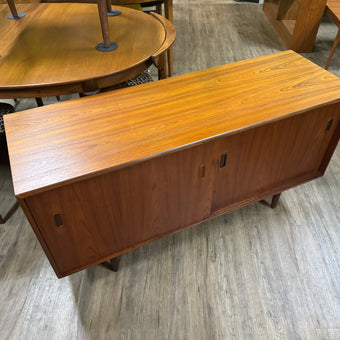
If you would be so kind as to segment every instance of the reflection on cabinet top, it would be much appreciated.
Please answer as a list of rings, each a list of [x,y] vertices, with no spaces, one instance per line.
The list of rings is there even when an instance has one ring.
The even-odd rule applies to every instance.
[[[256,125],[261,125],[291,115],[297,114],[312,108],[339,101],[340,93],[340,82],[338,78],[291,51],[286,51],[277,54],[256,58],[217,67],[157,82],[42,107],[5,116],[5,124],[15,191],[18,197],[24,198],[35,192],[115,169],[194,144],[199,144],[215,136],[234,133]]]

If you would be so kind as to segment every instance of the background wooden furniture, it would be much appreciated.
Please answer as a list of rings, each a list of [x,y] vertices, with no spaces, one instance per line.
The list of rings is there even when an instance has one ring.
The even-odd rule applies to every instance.
[[[330,63],[340,39],[340,1],[336,0],[328,0],[327,3],[326,9],[326,13],[329,17],[334,23],[338,27],[338,31],[331,50],[326,64],[325,69],[328,69]]]
[[[312,52],[317,32],[326,4],[327,0],[264,0],[263,9],[265,13],[273,25],[288,48],[298,52]]]
[[[173,25],[173,0],[149,1],[151,0],[113,0],[112,3],[115,4],[129,5],[133,4],[137,4],[146,5],[146,6],[155,4],[157,13],[162,14],[161,4],[163,3],[164,5],[164,14],[165,18],[171,22]],[[171,77],[173,74],[173,50],[172,46],[168,49],[167,54],[167,60],[168,70],[167,74]]]
[[[109,4],[118,5],[127,5],[140,4],[143,6],[156,5],[156,12],[162,16],[162,3],[164,6],[164,15],[166,19],[173,23],[173,0],[161,0],[157,1],[141,0],[106,0],[107,6],[109,8]],[[40,0],[42,1],[34,0],[20,0],[15,3],[61,3],[65,2],[68,3],[98,3],[98,7],[103,4],[103,1],[99,2],[95,0]],[[168,68],[167,72],[168,76],[173,76],[173,50],[172,45],[167,51],[167,62]],[[104,32],[103,38],[104,42],[104,45],[108,46],[108,42],[110,41],[110,34]],[[9,0],[8,4],[13,5],[16,12],[16,10],[13,0]],[[101,21],[105,26],[105,18],[100,17]],[[3,3],[7,3],[7,0],[0,0],[0,4]],[[98,8],[99,15],[101,13],[100,8]]]
[[[111,0],[84,0],[79,2],[88,3],[96,3],[98,7],[98,11],[103,38],[103,42],[97,44],[96,48],[100,51],[111,51],[117,48],[116,44],[110,41],[110,34],[108,25],[108,21],[107,17],[109,12],[111,12]],[[8,6],[11,12],[12,13],[6,17],[9,19],[15,19],[17,20],[25,16],[25,13],[17,12],[16,6],[14,0],[7,0]],[[30,2],[37,2],[35,1],[27,1]],[[60,2],[64,2],[66,1],[58,1]],[[72,2],[71,0],[67,2]],[[75,1],[78,2],[80,1]]]
[[[5,141],[5,133],[3,119],[3,115],[11,113],[14,113],[14,107],[8,103],[4,103],[0,102],[0,155],[0,161],[4,158],[8,159],[7,158],[7,148],[3,148],[2,146],[3,138]],[[18,206],[17,202],[15,201],[6,212],[7,213],[1,214],[0,212],[0,224],[1,224],[5,223],[16,209]],[[2,204],[2,202],[1,201],[0,208]]]
[[[116,256],[129,250],[205,220],[277,193],[324,174],[340,135],[340,79],[291,51],[281,53],[218,67],[162,81],[56,104],[5,117],[5,121],[15,193],[57,275],[61,277]],[[268,87],[272,88],[270,93],[263,91]]]
[[[25,16],[25,13],[18,13],[16,8],[14,0],[7,0],[7,3],[10,10],[11,14],[6,17],[9,19],[19,19]]]
[[[26,12],[26,17],[22,20],[0,20],[0,34],[2,41],[0,48],[0,98],[38,97],[87,92],[109,87],[126,80],[133,78],[154,63],[161,69],[161,77],[166,77],[165,53],[174,41],[176,35],[173,25],[163,17],[156,14],[148,15],[142,12],[127,8],[119,7],[122,12],[119,16],[109,18],[111,35],[120,47],[116,50],[106,53],[98,52],[93,48],[100,38],[101,34],[96,5],[92,4],[66,4],[52,3],[50,4],[30,4],[18,5],[18,8]],[[3,4],[0,8],[0,19],[8,15],[8,6]]]

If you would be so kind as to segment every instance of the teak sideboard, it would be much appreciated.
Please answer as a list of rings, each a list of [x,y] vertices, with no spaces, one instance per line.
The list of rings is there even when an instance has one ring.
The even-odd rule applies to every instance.
[[[340,136],[340,79],[291,51],[247,60],[139,86],[56,104],[6,116],[5,123],[15,193],[58,277],[62,277],[119,255],[132,249],[208,219],[275,194],[322,175],[326,169]]]

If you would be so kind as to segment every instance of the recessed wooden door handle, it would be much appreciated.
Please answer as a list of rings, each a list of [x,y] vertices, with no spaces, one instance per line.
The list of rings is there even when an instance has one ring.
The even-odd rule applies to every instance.
[[[59,213],[54,213],[54,215],[53,215],[55,223],[58,228],[63,227],[63,221]]]
[[[220,160],[220,168],[221,168],[225,167],[227,159],[227,154],[225,153],[221,155]]]
[[[205,166],[203,163],[201,166],[200,164],[199,171],[199,177],[200,179],[205,177]]]
[[[332,119],[328,121],[325,131],[327,133],[330,129],[332,125],[333,121],[333,119]]]

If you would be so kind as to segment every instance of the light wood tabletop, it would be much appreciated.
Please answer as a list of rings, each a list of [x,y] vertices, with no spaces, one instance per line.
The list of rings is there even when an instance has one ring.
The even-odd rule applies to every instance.
[[[155,14],[151,15],[132,9],[120,7],[122,14],[118,16],[108,18],[109,22],[111,40],[118,44],[118,48],[114,51],[106,52],[97,51],[95,46],[103,40],[98,15],[97,4],[92,4],[50,3],[46,4],[27,4],[17,5],[18,11],[27,13],[25,17],[19,20],[8,20],[9,9],[7,5],[0,5],[0,34],[1,38],[0,55],[0,98],[37,97],[92,91],[112,86],[118,83],[136,76],[152,64],[161,52],[169,48],[174,40],[175,32],[172,24],[162,17]]]
[[[186,148],[194,143],[199,144],[215,136],[236,133],[240,129],[244,129],[281,119],[327,103],[338,102],[340,98],[340,79],[290,50],[276,54],[234,63],[135,87],[109,92],[12,114],[5,117],[5,121],[14,185],[16,194],[23,197],[28,193],[44,186],[57,186],[72,179],[117,169],[179,148]]]

